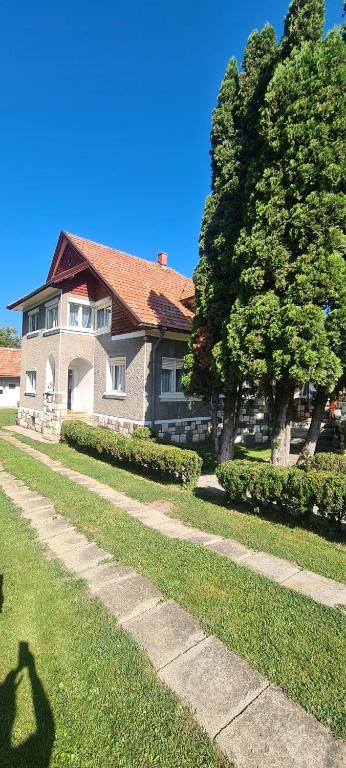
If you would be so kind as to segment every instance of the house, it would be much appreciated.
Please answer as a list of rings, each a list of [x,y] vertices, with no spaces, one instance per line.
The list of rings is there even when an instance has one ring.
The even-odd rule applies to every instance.
[[[22,311],[23,315],[20,401],[17,420],[19,424],[53,438],[59,434],[62,421],[70,416],[87,417],[94,424],[128,434],[137,426],[148,425],[159,435],[177,443],[190,443],[204,439],[209,428],[210,410],[207,404],[198,399],[185,397],[181,387],[182,367],[193,316],[193,282],[167,266],[167,254],[160,252],[155,263],[128,254],[65,232],[61,231],[45,284],[9,305],[9,309]]]
[[[20,369],[21,349],[13,348],[0,347],[0,407],[15,407],[18,405],[20,393]]]

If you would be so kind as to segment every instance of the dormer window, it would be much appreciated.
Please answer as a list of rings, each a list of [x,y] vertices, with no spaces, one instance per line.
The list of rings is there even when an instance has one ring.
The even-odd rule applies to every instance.
[[[99,330],[109,328],[111,324],[112,309],[110,305],[96,308],[96,329]]]

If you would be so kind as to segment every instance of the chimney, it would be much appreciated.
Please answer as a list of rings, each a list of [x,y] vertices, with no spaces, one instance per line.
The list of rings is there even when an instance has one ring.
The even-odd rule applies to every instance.
[[[157,260],[159,265],[163,268],[167,267],[168,258],[168,254],[164,252],[159,252],[157,256]]]

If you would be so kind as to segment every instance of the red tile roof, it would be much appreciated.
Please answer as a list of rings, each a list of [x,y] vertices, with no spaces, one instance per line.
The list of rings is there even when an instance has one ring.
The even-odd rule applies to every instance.
[[[0,347],[0,377],[20,377],[21,349],[8,348]]]
[[[137,324],[162,325],[168,328],[184,331],[190,331],[193,312],[182,303],[183,294],[193,292],[193,282],[168,267],[161,267],[160,265],[68,233],[63,233],[85,258],[132,313]]]

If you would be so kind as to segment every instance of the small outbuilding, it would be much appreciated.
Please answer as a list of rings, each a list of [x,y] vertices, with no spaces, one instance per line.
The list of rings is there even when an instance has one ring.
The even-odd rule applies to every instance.
[[[0,407],[17,407],[20,397],[20,379],[21,357],[21,349],[13,348],[0,347]]]

